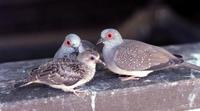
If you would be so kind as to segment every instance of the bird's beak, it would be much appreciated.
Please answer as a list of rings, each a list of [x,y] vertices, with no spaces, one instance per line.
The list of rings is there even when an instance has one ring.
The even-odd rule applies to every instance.
[[[96,62],[104,65],[105,66],[106,65],[102,60],[98,59]]]
[[[104,42],[105,40],[102,38],[101,38],[97,41],[96,45],[97,45]]]
[[[77,47],[76,49],[74,46],[74,50],[73,55],[74,53],[77,57],[79,55],[79,51]]]
[[[79,53],[79,48],[77,47],[73,47],[75,52],[78,53]]]

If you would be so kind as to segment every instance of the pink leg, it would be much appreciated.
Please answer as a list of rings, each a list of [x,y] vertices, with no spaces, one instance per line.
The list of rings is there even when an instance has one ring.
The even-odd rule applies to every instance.
[[[73,91],[73,92],[76,96],[84,98],[85,97],[88,95],[89,95],[90,92],[88,91],[82,91],[77,89]]]
[[[141,78],[134,76],[130,76],[128,77],[119,77],[121,81],[134,80],[139,80]]]

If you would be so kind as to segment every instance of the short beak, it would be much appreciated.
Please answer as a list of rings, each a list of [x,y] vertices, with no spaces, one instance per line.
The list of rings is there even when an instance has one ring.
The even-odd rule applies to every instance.
[[[74,49],[74,54],[75,52],[77,56],[79,53],[79,48],[77,47],[73,47]]]
[[[106,65],[103,61],[99,59],[98,61],[97,59],[97,63],[103,64],[105,66]]]
[[[79,47],[73,47],[75,52],[79,52]]]
[[[105,41],[105,40],[101,38],[97,41],[96,45],[97,45]]]

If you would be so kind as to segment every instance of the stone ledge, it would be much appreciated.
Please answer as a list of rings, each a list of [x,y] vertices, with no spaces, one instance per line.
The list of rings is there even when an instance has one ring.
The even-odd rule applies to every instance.
[[[43,110],[54,111],[56,110],[63,111],[127,111],[135,110],[136,111],[144,111],[159,110],[164,111],[168,110],[172,111],[183,110],[187,110],[196,108],[200,108],[200,74],[198,71],[192,70],[186,67],[178,67],[155,72],[151,74],[147,77],[143,78],[138,81],[132,81],[120,82],[116,75],[108,74],[107,76],[108,71],[98,72],[93,80],[89,83],[81,87],[83,89],[92,91],[92,94],[87,96],[83,98],[78,97],[70,93],[66,93],[59,90],[53,89],[43,85],[34,85],[18,89],[11,92],[7,94],[0,94],[0,111],[10,111],[14,110],[29,111],[45,111]],[[0,92],[3,92],[4,88],[3,86],[8,84],[1,81],[5,81],[15,79],[19,79],[25,77],[30,69],[44,62],[48,61],[48,59],[43,60],[24,61],[20,62],[6,63],[0,65]],[[198,48],[200,44],[195,44],[191,45],[173,46],[165,47],[173,52],[183,55],[184,59],[192,63],[199,65],[200,63],[200,51]]]

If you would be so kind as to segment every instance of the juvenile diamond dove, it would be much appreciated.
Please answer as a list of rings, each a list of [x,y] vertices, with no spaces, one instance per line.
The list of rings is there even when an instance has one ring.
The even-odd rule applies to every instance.
[[[62,45],[58,50],[54,56],[54,59],[68,57],[66,58],[75,59],[77,57],[78,53],[80,53],[88,49],[91,49],[96,50],[95,45],[90,42],[86,40],[81,40],[79,36],[75,34],[68,34],[65,38],[65,39]]]
[[[120,34],[117,30],[113,29],[106,29],[101,32],[101,37],[97,43],[97,44],[102,43],[104,44],[103,51],[102,50],[104,60],[108,69],[113,72],[120,75],[125,75],[130,76],[125,78],[121,78],[123,81],[132,79],[134,80],[138,80],[139,78],[147,76],[151,72],[171,67],[174,67],[179,65],[183,65],[200,71],[200,67],[199,67],[195,65],[184,62],[184,60],[178,56],[172,54],[166,50],[162,48],[148,44],[139,41],[133,40],[123,40]]]
[[[91,50],[86,50],[78,55],[77,57],[78,58],[73,60],[67,58],[55,59],[47,63],[42,65],[35,69],[30,73],[30,76],[25,79],[25,84],[21,85],[20,87],[26,86],[30,84],[35,83],[44,84],[50,86],[50,87],[60,89],[67,92],[72,92],[75,94],[79,91],[73,88],[75,88],[84,84],[90,81],[94,76],[96,71],[95,66],[96,68],[96,63],[100,63],[104,64],[100,59],[99,53],[95,51]]]

